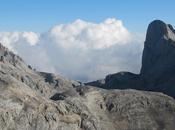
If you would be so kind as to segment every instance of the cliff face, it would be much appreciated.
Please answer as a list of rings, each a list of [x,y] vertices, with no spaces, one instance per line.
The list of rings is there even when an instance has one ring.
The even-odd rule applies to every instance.
[[[105,81],[101,85],[97,80],[96,82],[88,83],[89,84],[96,86],[102,87],[108,89],[114,89],[112,88],[119,89],[125,89],[129,88],[141,90],[151,91],[162,92],[170,96],[175,97],[175,59],[174,61],[175,53],[175,31],[171,25],[167,24],[162,21],[158,20],[154,20],[156,21],[151,22],[148,27],[145,41],[142,59],[142,65],[141,69],[140,74],[133,74],[129,72],[118,72],[120,73],[113,74],[106,76]]]
[[[143,54],[142,61],[141,76],[142,74],[145,78],[150,76],[153,78],[149,78],[155,80],[154,78],[159,77],[162,75],[164,75],[165,76],[170,74],[169,72],[174,70],[175,63],[173,59],[174,59],[175,53],[175,35],[174,30],[171,25],[168,25],[162,22],[163,21],[156,20],[151,23],[148,28],[146,37],[144,49]]]
[[[175,129],[175,100],[172,98],[161,93],[155,92],[148,92],[128,89],[126,90],[107,90],[87,85],[71,80],[65,78],[61,76],[49,73],[34,71],[31,66],[26,65],[20,57],[11,52],[0,44],[0,121],[0,130],[157,130],[162,129],[171,130]],[[162,69],[153,69],[159,66],[158,61],[162,63],[163,68],[167,70],[166,63],[163,62],[166,58],[156,57],[154,53],[159,54],[164,57],[164,53],[156,47],[149,41],[157,41],[157,38],[150,38],[155,34],[158,38],[163,35],[163,39],[161,43],[162,48],[166,48],[163,46],[170,46],[171,51],[166,51],[171,58],[166,60],[168,64],[173,63],[172,59],[173,47],[173,31],[171,26],[163,23],[164,26],[171,30],[159,29],[169,33],[166,33],[165,38],[162,32],[160,35],[154,33],[149,36],[148,32],[143,57],[143,64],[145,61],[153,63],[142,66],[141,74],[138,75],[127,72],[122,72],[107,76],[105,80],[100,80],[97,82],[91,82],[92,85],[108,88],[136,88],[138,89],[149,88],[147,85],[151,84],[150,78],[156,79],[162,74],[166,75],[168,79],[170,75],[169,71],[161,71],[161,74],[157,73]],[[165,80],[161,80],[163,83],[170,84],[174,81],[173,75],[171,80],[167,81]],[[153,49],[145,49],[151,46]],[[156,30],[160,28],[157,24]],[[166,36],[172,37],[168,40]],[[156,29],[147,29],[151,31]],[[165,41],[171,41],[172,44]],[[156,88],[153,84],[154,88],[156,92]],[[168,35],[171,31],[171,36]],[[157,46],[160,44],[156,42]],[[161,21],[155,21],[162,23]],[[154,49],[157,49],[156,53]]]
[[[140,75],[146,84],[145,86],[149,89],[155,91],[160,91],[165,93],[171,96],[175,97],[175,85],[174,87],[175,79],[174,81],[175,75],[175,63],[174,59],[175,55],[175,32],[171,25],[167,25],[161,21],[157,20],[155,21],[154,21],[149,25],[146,37],[145,43],[142,60],[142,66]]]

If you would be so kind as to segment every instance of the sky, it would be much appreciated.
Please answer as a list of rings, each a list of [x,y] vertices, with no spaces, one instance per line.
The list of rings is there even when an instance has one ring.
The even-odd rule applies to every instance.
[[[23,30],[28,31],[33,31],[42,32],[47,30],[54,25],[61,23],[65,23],[73,21],[76,19],[81,19],[94,22],[101,22],[107,18],[112,17],[122,20],[128,29],[134,32],[144,32],[148,23],[155,19],[160,19],[171,23],[175,23],[174,10],[175,0],[0,0],[1,4],[0,5],[0,16],[1,20],[0,25],[0,30],[5,31],[12,31],[16,30],[23,31]]]
[[[141,60],[147,26],[152,21],[156,19],[160,19],[175,26],[174,8],[175,2],[174,0],[0,0],[0,42],[9,49],[23,58],[26,62],[26,63],[31,65],[38,70],[41,71],[51,72],[62,75],[71,79],[77,80],[85,82],[103,78],[108,74],[115,73],[121,71],[128,71],[136,73],[139,73],[141,66]]]

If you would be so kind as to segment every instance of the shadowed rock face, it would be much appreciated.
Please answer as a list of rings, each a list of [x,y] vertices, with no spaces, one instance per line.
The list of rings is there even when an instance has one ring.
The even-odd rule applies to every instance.
[[[175,55],[175,35],[173,27],[164,23],[161,21],[154,21],[149,25],[146,38],[145,45],[143,53],[142,62],[142,66],[140,75],[146,84],[147,89],[155,91],[160,91],[165,93],[171,96],[175,97],[175,70],[175,63],[174,59]]]
[[[153,52],[148,53],[149,49],[145,49],[143,58],[150,62],[152,61],[150,57],[154,57],[155,61],[151,64],[143,66],[140,75],[133,74],[129,72],[122,72],[107,76],[105,80],[100,80],[97,82],[91,82],[91,85],[101,86],[102,88],[92,87],[79,82],[67,79],[61,76],[50,73],[34,71],[31,66],[27,66],[20,57],[11,52],[0,44],[0,57],[1,55],[0,64],[0,130],[171,130],[175,129],[175,100],[172,98],[161,93],[153,92],[149,92],[127,89],[129,90],[114,90],[111,88],[118,88],[123,89],[127,88],[142,89],[149,88],[150,75],[152,75],[155,86],[155,79],[159,78],[161,74],[166,75],[167,79],[171,76],[164,63],[161,57],[156,57],[160,59],[156,60],[154,53],[165,55],[161,51]],[[172,47],[166,47],[173,50],[173,43],[165,42],[168,36],[173,42],[173,35],[169,36],[169,33],[173,32],[172,26],[164,24],[160,21],[156,21],[161,23],[161,25],[166,26],[169,30],[164,29],[164,27],[158,31],[167,32],[164,38],[163,32],[158,35],[163,37],[162,47],[172,45]],[[150,41],[157,39],[159,38],[151,38],[152,35],[147,34],[147,39],[145,43],[156,48]],[[159,67],[157,63],[158,61],[163,62],[161,66],[167,69],[160,73],[158,73],[160,69],[154,70],[154,68]],[[173,75],[170,80],[162,80],[157,83],[161,83],[170,84],[174,82]],[[168,63],[175,63],[170,60],[172,57],[168,60]],[[101,89],[103,88],[110,88],[113,90]],[[173,56],[171,50],[169,56]],[[156,87],[150,85],[152,87],[157,91]],[[155,27],[159,29],[159,24]],[[150,24],[150,30],[156,30],[151,28]],[[161,89],[166,90],[167,88]]]
[[[129,88],[141,90],[153,91],[162,92],[173,97],[175,97],[175,59],[174,61],[175,53],[175,31],[171,25],[159,20],[155,20],[149,24],[147,31],[146,38],[144,45],[144,47],[142,59],[142,65],[141,69],[140,74],[136,75],[129,72],[121,72],[114,74],[113,74],[106,76],[105,81],[102,85],[98,81],[90,82],[94,84],[90,84],[92,85],[108,89],[113,89],[111,88],[120,89],[125,89]]]
[[[131,89],[137,89],[135,88],[139,89],[140,84],[135,84],[135,83],[140,81],[139,79],[139,75],[128,72],[119,72],[121,73],[111,74],[113,75],[108,75],[105,80],[106,82],[105,81],[105,86],[108,88],[112,88],[112,86],[117,86],[119,83],[120,85],[118,89],[124,89],[127,87],[125,86],[130,86]]]
[[[166,71],[172,70],[172,72],[175,65],[174,59],[175,53],[175,35],[174,30],[171,26],[164,23],[162,21],[156,20],[157,21],[153,21],[148,27],[146,38],[144,46],[142,61],[141,75],[144,75],[144,77],[149,76],[149,72],[153,76],[151,72],[153,72],[151,71],[157,72],[153,74],[157,77],[161,76],[160,75],[160,73],[166,73]]]

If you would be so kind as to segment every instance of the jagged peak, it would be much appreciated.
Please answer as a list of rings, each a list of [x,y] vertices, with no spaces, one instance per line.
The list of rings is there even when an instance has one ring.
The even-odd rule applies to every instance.
[[[175,41],[175,30],[174,30],[172,25],[168,24],[167,24],[164,22],[160,20],[155,20],[151,22],[148,27],[146,37],[146,43],[154,43],[158,41],[158,40],[162,38],[166,38],[167,40],[170,39],[173,41]]]
[[[155,42],[163,36],[167,34],[168,33],[166,24],[162,21],[160,20],[155,20],[151,22],[148,27],[146,37],[146,42],[153,43]]]

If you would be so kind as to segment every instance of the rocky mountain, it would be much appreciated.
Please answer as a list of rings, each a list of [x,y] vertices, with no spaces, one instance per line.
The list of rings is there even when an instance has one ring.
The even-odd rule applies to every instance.
[[[38,72],[30,66],[25,64],[25,62],[18,56],[0,44],[0,130],[171,130],[175,129],[175,101],[172,97],[156,92],[143,91],[130,89],[122,90],[116,89],[104,89],[95,87],[65,78],[61,76],[50,73],[42,72]],[[163,71],[159,72],[162,68],[167,69],[165,61],[173,65],[172,57],[166,60],[165,52],[169,56],[173,56],[173,39],[174,35],[172,27],[170,25],[162,24],[164,22],[159,21],[155,21],[149,25],[147,37],[143,56],[143,60],[146,59],[143,63],[143,65],[145,61],[153,63],[142,66],[141,74],[138,75],[127,72],[122,72],[107,76],[105,80],[100,80],[96,82],[89,83],[92,85],[108,88],[134,88],[141,89],[145,87],[145,83],[151,87],[151,81],[156,82],[148,79],[152,77],[153,79],[161,78],[155,74],[163,75],[166,74],[166,78],[161,81],[159,85],[163,82],[170,85],[173,81],[173,75],[171,78],[172,80],[167,80],[170,74],[169,71]],[[161,47],[159,47],[158,39],[162,37]],[[170,51],[164,50],[166,46]],[[159,32],[162,31],[169,32],[164,35],[164,32]],[[162,27],[162,26],[166,26],[165,31]],[[156,38],[151,38],[154,34]],[[171,40],[169,40],[169,35],[171,35]],[[159,63],[163,62],[160,67]],[[153,31],[153,34],[149,34]],[[154,45],[156,42],[156,48]]]
[[[128,88],[140,90],[153,91],[158,92],[162,92],[166,94],[175,98],[175,63],[174,59],[175,55],[175,31],[172,26],[172,25],[164,23],[164,22],[159,20],[155,20],[149,24],[147,31],[146,38],[144,45],[144,47],[142,59],[142,65],[141,69],[140,74],[135,74],[128,72],[120,72],[115,74],[111,74],[107,76],[106,77],[103,81],[104,82],[96,81],[88,83],[87,84],[95,86],[97,86],[108,89],[128,89]]]

